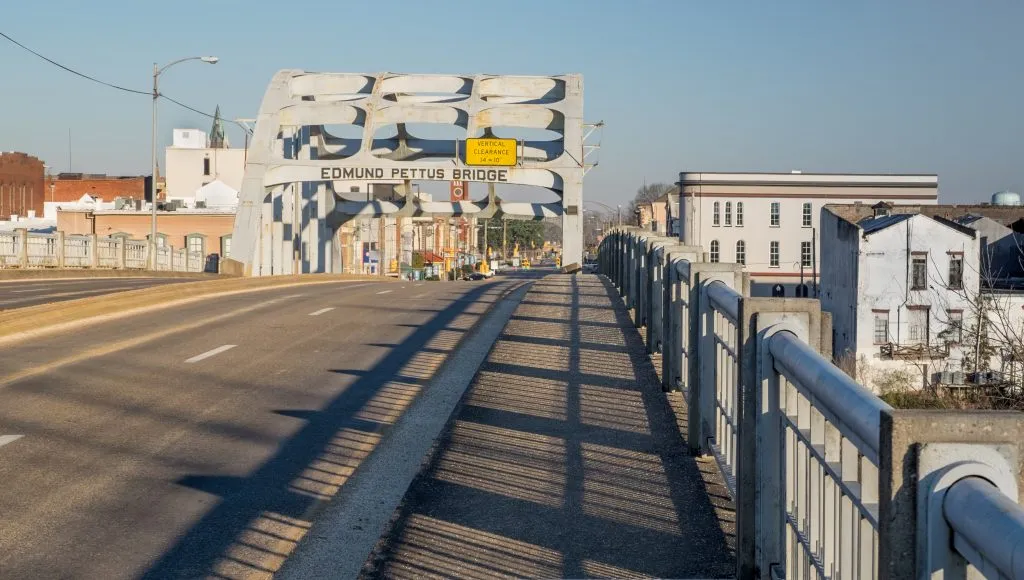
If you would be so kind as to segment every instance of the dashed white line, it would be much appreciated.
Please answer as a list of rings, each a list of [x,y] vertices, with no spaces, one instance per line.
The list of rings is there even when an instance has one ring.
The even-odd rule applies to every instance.
[[[414,285],[417,287],[419,287],[423,285],[423,283],[419,283]]]
[[[316,311],[314,312],[309,313],[309,316],[318,316],[334,309],[334,307],[328,307]]]
[[[424,293],[420,294],[413,296],[414,299],[421,298],[429,295],[427,294],[429,293]]]
[[[186,360],[185,363],[195,363],[219,354],[236,347],[238,345],[224,345],[193,357]]]
[[[378,292],[377,293],[378,295],[385,294],[393,292],[392,290],[386,290]]]
[[[23,435],[0,435],[0,447],[17,440],[23,437]]]

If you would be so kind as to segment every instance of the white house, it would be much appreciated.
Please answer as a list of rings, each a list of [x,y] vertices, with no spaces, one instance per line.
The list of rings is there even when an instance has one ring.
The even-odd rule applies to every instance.
[[[938,181],[936,175],[891,175],[784,173],[714,173],[680,172],[679,214],[682,221],[679,236],[683,243],[703,247],[709,261],[743,263],[752,280],[752,293],[756,296],[770,295],[774,286],[781,285],[786,296],[794,296],[806,290],[808,296],[815,296],[814,280],[822,262],[817,240],[826,239],[819,232],[819,215],[824,204],[858,202],[871,205],[879,201],[933,205],[938,201]]]
[[[198,190],[209,184],[218,181],[237,192],[241,187],[244,171],[246,150],[221,147],[210,147],[207,134],[199,129],[174,129],[172,145],[166,149],[166,196],[168,200],[182,200],[186,206],[193,207]]]
[[[974,302],[979,294],[979,247],[974,230],[941,217],[912,213],[890,214],[891,205],[879,203],[874,216],[854,222],[842,217],[840,209],[826,208],[821,214],[821,299],[822,309],[833,314],[833,348],[836,359],[860,382],[877,391],[900,388],[912,388],[938,383],[953,384],[964,370],[964,358],[974,352],[973,345],[963,343],[964,329],[974,327]]]

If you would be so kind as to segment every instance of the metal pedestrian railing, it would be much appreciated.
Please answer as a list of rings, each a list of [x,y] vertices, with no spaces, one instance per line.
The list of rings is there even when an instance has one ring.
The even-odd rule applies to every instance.
[[[815,299],[751,297],[749,279],[739,264],[709,263],[701,250],[634,228],[617,228],[604,238],[599,249],[600,272],[618,289],[636,327],[645,329],[649,352],[661,354],[664,390],[682,390],[687,403],[689,445],[692,453],[713,456],[736,505],[737,577],[802,579],[985,578],[1024,579],[1024,510],[1020,505],[1024,459],[1024,413],[895,410],[831,362],[831,318]]]
[[[150,265],[149,243],[145,240],[134,240],[123,237],[100,237],[93,235],[66,235],[62,232],[46,234],[32,233],[22,229],[11,232],[0,232],[0,268],[38,269],[53,268],[148,269]],[[155,261],[157,270],[180,272],[204,272],[207,265],[206,257],[200,252],[189,252],[185,248],[158,247]]]

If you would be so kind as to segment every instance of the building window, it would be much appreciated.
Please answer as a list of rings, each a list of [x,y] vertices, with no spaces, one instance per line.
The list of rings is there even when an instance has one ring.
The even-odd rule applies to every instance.
[[[948,341],[954,343],[959,344],[962,342],[963,326],[963,311],[955,310],[948,311],[949,323],[949,334]]]
[[[725,202],[725,217],[724,226],[732,226],[732,202]]]
[[[779,247],[779,241],[770,241],[770,267],[779,267],[780,256]]]
[[[885,344],[889,342],[888,338],[889,326],[889,311],[879,311],[877,310],[873,312],[874,321],[873,336],[874,344]]]
[[[805,241],[801,243],[801,264],[803,268],[808,268],[812,267],[812,251],[811,242]]]
[[[776,227],[780,226],[780,202],[771,202],[770,209],[770,224],[772,227]]]
[[[812,227],[812,203],[804,203],[802,210],[802,227]]]
[[[742,239],[736,242],[736,257],[735,262],[738,264],[745,265],[745,243]]]
[[[954,254],[949,255],[949,267],[948,288],[959,290],[963,288],[963,259],[962,255]]]
[[[208,157],[203,159],[203,176],[207,176],[211,175],[211,167],[210,160]]]
[[[927,253],[912,253],[912,269],[911,290],[923,290],[927,289]]]
[[[735,226],[743,226],[743,202],[736,202],[736,217]]]
[[[713,205],[713,219],[712,226],[720,226],[720,203],[716,201]]]
[[[204,254],[205,237],[200,234],[189,234],[186,238],[186,248],[189,253],[193,253]]]
[[[232,235],[229,234],[221,237],[221,253],[222,257],[230,257],[231,247]]]
[[[716,263],[720,261],[720,246],[718,240],[712,240],[710,243],[710,263]]]
[[[908,309],[908,327],[909,329],[908,336],[910,344],[928,344],[929,330],[929,307],[912,307]]]

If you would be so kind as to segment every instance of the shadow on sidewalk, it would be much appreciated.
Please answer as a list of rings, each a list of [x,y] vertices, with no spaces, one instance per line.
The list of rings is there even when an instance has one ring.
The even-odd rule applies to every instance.
[[[365,578],[616,577],[726,578],[734,574],[733,539],[730,507],[714,486],[713,467],[690,457],[672,406],[679,403],[662,393],[644,346],[613,289],[597,276],[551,276],[535,283],[493,348],[435,449],[429,464],[410,488],[389,530],[364,569]]]

